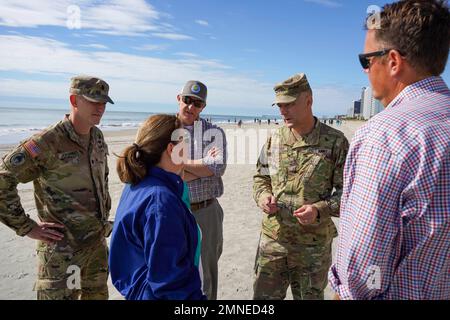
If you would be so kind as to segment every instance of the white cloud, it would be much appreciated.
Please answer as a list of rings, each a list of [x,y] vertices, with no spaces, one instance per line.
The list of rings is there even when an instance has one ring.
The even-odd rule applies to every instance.
[[[190,36],[185,35],[181,34],[173,33],[152,33],[153,36],[160,38],[171,40],[190,40],[195,39]]]
[[[144,0],[108,0],[100,1],[78,0],[62,0],[58,1],[46,0],[33,1],[13,0],[0,0],[0,26],[17,27],[30,27],[49,26],[68,27],[68,22],[71,27],[81,27],[81,30],[90,30],[97,33],[112,35],[124,35],[129,36],[146,35],[150,32],[173,32],[173,27],[166,23],[161,23],[160,18],[165,15],[160,13],[151,5]],[[79,25],[74,22],[78,20],[77,11],[70,11],[71,6],[78,6],[80,10],[79,13]]]
[[[159,45],[148,44],[144,45],[132,47],[133,49],[143,51],[160,51],[165,50],[167,49],[167,45]]]
[[[188,52],[178,52],[174,54],[180,56],[181,56],[189,58],[196,58],[200,57],[196,54]]]
[[[175,109],[175,98],[185,81],[195,78],[206,83],[209,89],[208,102],[209,106],[226,106],[238,108],[257,114],[269,109],[273,99],[273,84],[258,80],[264,75],[259,75],[255,78],[243,74],[218,60],[194,57],[190,52],[179,52],[181,59],[164,59],[117,52],[93,51],[79,51],[68,44],[47,38],[11,35],[0,35],[0,72],[8,72],[9,76],[0,80],[0,96],[13,96],[64,99],[68,94],[69,79],[76,74],[91,74],[105,79],[111,85],[111,97],[118,102],[173,104]],[[350,88],[328,85],[330,86],[313,86],[314,96],[313,111],[318,115],[332,115],[336,113],[345,113],[353,99],[357,99],[360,94],[360,88]],[[45,80],[22,80],[24,74],[45,76]],[[15,79],[15,72],[20,78]],[[227,113],[224,109],[221,113]]]
[[[87,45],[82,45],[82,47],[92,48],[94,49],[107,50],[108,48],[108,47],[102,44],[89,44]]]
[[[249,108],[258,108],[269,105],[272,98],[272,84],[266,84],[235,72],[229,72],[229,67],[217,60],[197,59],[163,59],[116,52],[77,51],[69,45],[52,39],[26,36],[0,35],[0,71],[42,75],[48,77],[61,79],[60,82],[41,80],[22,80],[10,78],[0,80],[0,95],[7,96],[25,96],[47,98],[65,98],[68,93],[67,89],[69,78],[76,74],[93,74],[105,79],[111,85],[111,95],[116,101],[164,103],[175,103],[175,97],[187,79],[198,79],[204,81],[210,89],[209,100],[209,105],[234,106],[245,106]],[[11,52],[16,53],[12,57]]]
[[[196,23],[202,26],[209,26],[209,25],[208,21],[204,20],[195,20]]]
[[[337,8],[342,6],[343,5],[339,2],[332,0],[305,0],[303,1],[317,4],[327,7],[332,8]]]

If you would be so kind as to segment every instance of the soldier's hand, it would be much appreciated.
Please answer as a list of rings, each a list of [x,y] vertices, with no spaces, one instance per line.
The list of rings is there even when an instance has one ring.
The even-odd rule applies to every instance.
[[[297,218],[300,224],[304,225],[308,225],[313,224],[316,220],[318,216],[318,210],[315,206],[311,205],[305,205],[300,208],[295,211],[294,211],[293,215]]]
[[[56,228],[61,229],[65,228],[63,225],[55,223],[43,222],[38,222],[37,224],[27,235],[30,239],[40,240],[50,244],[57,242],[63,239],[64,235],[61,233],[55,230]]]
[[[262,199],[261,203],[260,201],[260,206],[263,211],[267,214],[273,214],[279,211],[279,209],[277,205],[277,201],[275,197],[272,195],[273,196],[268,196]]]

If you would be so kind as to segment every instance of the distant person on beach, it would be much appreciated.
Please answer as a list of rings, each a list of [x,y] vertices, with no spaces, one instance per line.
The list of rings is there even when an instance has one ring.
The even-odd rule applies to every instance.
[[[330,217],[339,217],[340,198],[342,191],[342,172],[348,148],[348,142],[343,133],[323,124],[312,113],[313,96],[312,91],[305,74],[297,74],[274,87],[276,98],[273,105],[277,105],[285,125],[270,136],[263,148],[257,166],[257,173],[254,177],[253,195],[256,202],[264,213],[262,228],[255,266],[254,299],[260,300],[271,299],[284,299],[289,285],[294,299],[324,299],[324,290],[327,284],[327,274],[331,264],[331,246],[333,238],[337,236],[336,228]]]
[[[336,262],[331,269],[329,276],[330,284],[341,299],[450,300],[450,90],[441,77],[447,64],[449,48],[450,13],[447,1],[433,0],[408,0],[385,5],[378,18],[368,17],[364,53],[358,57],[371,83],[374,98],[380,100],[386,109],[356,131],[345,167],[340,226],[340,236]]]
[[[108,95],[109,87],[107,83],[99,78],[88,76],[77,76],[71,79],[70,94],[71,112],[61,121],[24,141],[4,158],[0,165],[0,221],[12,229],[20,236],[27,236],[38,241],[37,248],[38,265],[37,280],[34,287],[38,300],[108,299],[108,251],[105,237],[109,236],[113,225],[108,221],[111,201],[108,189],[108,148],[101,132],[97,127],[105,111],[106,103],[114,103]],[[26,183],[31,181],[34,185],[34,194],[39,220],[35,221],[25,213],[20,201],[17,189],[18,183]]]
[[[240,119],[238,122],[238,127],[241,128],[242,124],[242,120]]]
[[[218,262],[222,253],[223,241],[223,210],[217,199],[222,195],[224,190],[222,178],[225,172],[226,166],[227,146],[225,133],[221,128],[202,119],[199,114],[206,108],[207,94],[207,87],[199,81],[188,81],[184,86],[181,92],[177,97],[179,108],[178,116],[184,127],[190,134],[190,154],[184,168],[184,178],[188,185],[192,211],[201,229],[203,237],[201,254],[203,271],[203,290],[209,300],[216,300],[218,287]]]
[[[120,180],[127,184],[123,191],[117,211],[111,241],[109,262],[112,282],[119,292],[128,300],[197,300],[205,298],[201,289],[201,279],[199,271],[201,240],[201,233],[194,217],[183,199],[184,185],[181,176],[186,156],[178,145],[188,143],[182,139],[182,133],[177,135],[175,131],[183,127],[177,116],[167,115],[154,115],[147,119],[138,131],[135,143],[126,148],[117,163],[117,169]]]

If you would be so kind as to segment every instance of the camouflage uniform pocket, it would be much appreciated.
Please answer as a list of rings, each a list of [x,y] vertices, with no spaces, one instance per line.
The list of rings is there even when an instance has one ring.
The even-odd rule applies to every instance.
[[[330,241],[331,237],[330,232],[330,228],[328,227],[328,223],[313,224],[305,226],[306,225],[301,225],[297,220],[297,224],[295,226],[291,226],[285,230],[283,230],[283,237],[284,241],[288,243],[307,244],[313,245]]]
[[[280,226],[281,222],[278,213],[277,214],[267,215],[263,218],[262,227],[262,232],[267,236],[272,239],[276,240],[279,238],[280,230]]]
[[[308,198],[309,197],[316,198],[318,194],[329,193],[324,191],[329,190],[331,193],[332,185],[331,181],[333,174],[334,165],[331,160],[322,155],[316,155],[312,161],[310,166],[305,174],[304,181],[304,196]]]
[[[69,252],[58,252],[50,250],[50,251],[37,251],[38,261],[38,279],[35,284],[34,290],[61,289],[67,289],[67,279],[69,275],[67,272],[70,266],[74,264],[73,257],[73,253]]]

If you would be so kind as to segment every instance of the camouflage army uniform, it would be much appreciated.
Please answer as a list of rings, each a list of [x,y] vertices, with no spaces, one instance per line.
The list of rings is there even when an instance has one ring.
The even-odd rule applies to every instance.
[[[108,190],[108,168],[107,161],[108,149],[101,132],[96,126],[91,129],[90,136],[84,139],[76,133],[67,115],[64,120],[21,143],[15,150],[3,157],[0,163],[0,221],[12,229],[20,236],[25,236],[36,224],[23,210],[17,191],[17,184],[33,181],[35,201],[39,218],[43,222],[59,223],[65,226],[63,239],[53,245],[38,240],[37,250],[38,260],[38,279],[35,284],[39,299],[108,299],[107,281],[108,275],[108,250],[105,238],[110,233],[112,226],[108,220],[111,202]],[[68,284],[77,275],[80,281],[74,280],[72,285]],[[80,271],[73,270],[73,265]]]
[[[264,216],[260,241],[255,263],[254,299],[284,299],[290,284],[294,299],[323,299],[323,292],[327,284],[327,272],[331,265],[331,245],[333,238],[337,236],[337,230],[330,217],[338,217],[340,198],[342,191],[343,167],[348,149],[348,141],[342,133],[326,125],[315,119],[316,123],[312,132],[297,139],[289,128],[285,127],[279,129],[267,140],[257,165],[257,173],[254,177],[254,198],[258,205],[263,198],[273,195],[280,209],[277,213]],[[314,205],[319,210],[319,216],[313,224],[305,226],[299,223],[293,212],[306,204]]]

